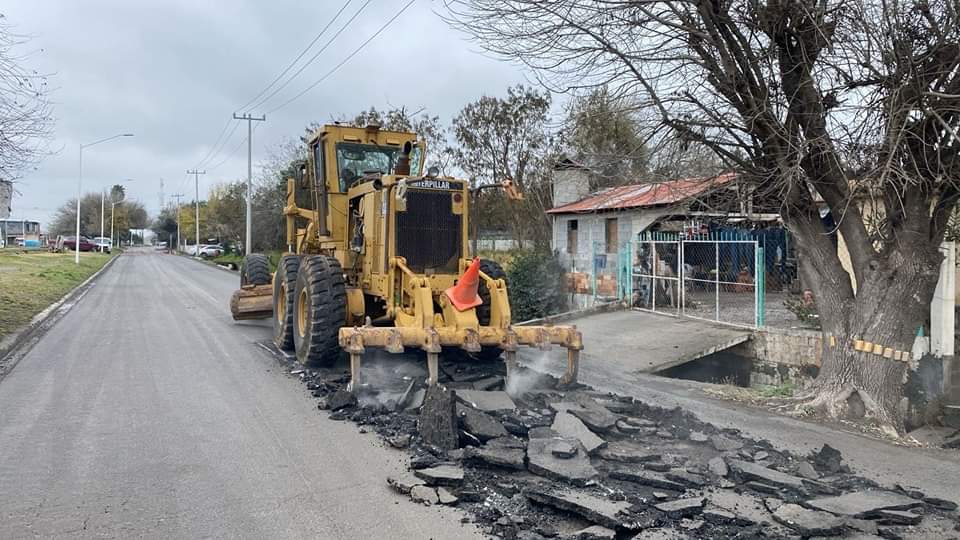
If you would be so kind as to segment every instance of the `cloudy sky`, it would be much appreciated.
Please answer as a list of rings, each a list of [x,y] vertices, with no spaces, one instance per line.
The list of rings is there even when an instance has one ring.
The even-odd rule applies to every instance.
[[[56,119],[54,148],[59,150],[21,180],[13,204],[14,216],[47,222],[57,207],[77,193],[78,145],[127,131],[136,134],[84,150],[84,191],[94,191],[128,177],[128,195],[143,202],[153,216],[159,208],[160,178],[164,178],[166,196],[179,191],[193,198],[193,182],[186,179],[185,170],[199,166],[209,171],[200,181],[201,200],[210,185],[246,176],[245,122],[217,152],[213,146],[232,113],[256,97],[315,37],[347,0],[272,0],[122,0],[8,0],[0,10],[17,32],[33,38],[21,52],[35,51],[26,67],[50,73]],[[337,20],[290,74],[318,51],[354,13],[361,12],[312,64],[261,106],[251,109],[254,114],[267,113],[267,120],[254,134],[254,161],[286,137],[299,135],[307,121],[325,121],[372,106],[423,108],[447,121],[465,104],[483,95],[501,95],[506,87],[526,80],[520,67],[485,57],[464,36],[446,26],[435,12],[443,9],[442,1],[416,0],[388,29],[323,82],[292,103],[273,110],[329,72],[394,15],[406,3],[400,0],[352,0]]]

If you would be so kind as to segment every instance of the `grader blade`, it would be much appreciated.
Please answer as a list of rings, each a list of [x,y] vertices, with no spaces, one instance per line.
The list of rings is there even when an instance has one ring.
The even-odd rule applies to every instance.
[[[428,367],[428,385],[437,384],[439,375],[439,354],[442,347],[457,347],[469,352],[477,350],[478,346],[495,346],[503,349],[508,379],[517,368],[516,353],[520,344],[545,350],[556,344],[567,349],[567,367],[560,380],[562,384],[576,383],[578,377],[580,352],[583,348],[582,336],[575,326],[531,326],[499,328],[486,327],[463,329],[448,327],[431,328],[362,326],[341,328],[339,332],[339,344],[350,356],[351,378],[350,390],[355,391],[360,387],[360,371],[363,353],[369,348],[382,348],[391,353],[403,353],[407,347],[423,350],[427,353]]]
[[[273,287],[269,284],[264,285],[249,285],[243,286],[233,293],[230,302],[231,313],[234,320],[241,320],[264,319],[273,316]]]

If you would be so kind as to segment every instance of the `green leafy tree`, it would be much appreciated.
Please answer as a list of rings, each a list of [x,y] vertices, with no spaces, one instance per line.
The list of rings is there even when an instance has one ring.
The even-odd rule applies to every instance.
[[[524,200],[506,204],[506,198],[501,195],[483,195],[475,199],[474,215],[479,228],[498,229],[508,225],[516,242],[547,245],[549,237],[549,222],[544,211],[550,207],[549,190],[543,188],[546,177],[545,159],[551,147],[551,138],[546,126],[551,102],[550,95],[522,85],[508,88],[506,97],[485,96],[465,106],[453,121],[453,133],[457,142],[453,152],[457,167],[465,173],[475,188],[511,179],[524,196]]]

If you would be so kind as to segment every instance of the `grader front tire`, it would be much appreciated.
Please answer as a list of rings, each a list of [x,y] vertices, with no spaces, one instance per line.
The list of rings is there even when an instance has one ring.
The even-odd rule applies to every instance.
[[[297,359],[304,365],[315,364],[329,364],[336,360],[340,352],[338,337],[339,331],[346,323],[346,293],[342,269],[337,259],[323,255],[312,255],[302,259],[296,281],[293,329],[294,342]]]
[[[286,255],[280,260],[273,282],[273,339],[276,346],[282,350],[294,350],[294,321],[295,293],[297,278],[300,266],[300,257],[296,255]]]
[[[476,308],[476,312],[478,320],[481,326],[485,326],[489,325],[491,317],[491,295],[484,280],[480,280],[478,290],[478,294],[484,302]],[[493,279],[506,279],[506,273],[503,269],[500,264],[495,261],[485,259],[481,259],[480,264],[480,271]],[[472,354],[475,359],[483,361],[493,361],[499,359],[502,353],[502,348],[495,346],[483,346],[480,351]]]
[[[241,286],[250,285],[263,285],[270,284],[271,278],[269,260],[266,255],[256,253],[252,253],[245,256],[242,263],[240,272],[241,280]]]

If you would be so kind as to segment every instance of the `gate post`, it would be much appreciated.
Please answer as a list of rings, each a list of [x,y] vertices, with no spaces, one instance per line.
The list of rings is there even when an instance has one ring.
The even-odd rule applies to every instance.
[[[758,329],[765,325],[765,249],[755,242],[755,270],[756,274],[755,279],[755,325]]]

